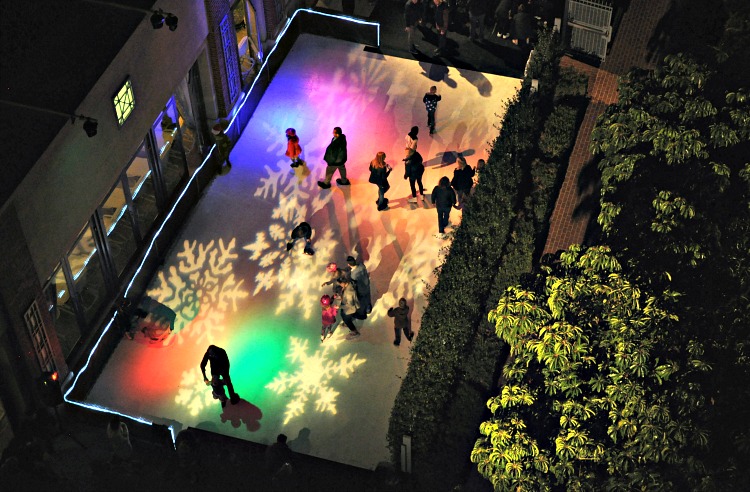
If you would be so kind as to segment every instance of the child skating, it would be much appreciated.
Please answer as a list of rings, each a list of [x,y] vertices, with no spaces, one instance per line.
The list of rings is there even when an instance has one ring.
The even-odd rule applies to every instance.
[[[338,310],[338,307],[334,305],[332,297],[328,295],[323,295],[320,300],[322,312],[322,319],[321,342],[332,336]]]

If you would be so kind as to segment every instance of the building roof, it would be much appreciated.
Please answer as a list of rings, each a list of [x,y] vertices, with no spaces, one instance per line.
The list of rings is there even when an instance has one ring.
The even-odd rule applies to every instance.
[[[38,0],[32,3],[0,2],[0,101],[8,101],[70,114],[77,113],[77,109],[135,30],[147,13],[121,7],[132,7],[151,10],[156,0],[103,0],[96,2],[81,0]],[[11,195],[64,126],[70,123],[70,119],[39,111],[14,107],[0,102],[0,167],[2,174],[0,181],[0,207],[6,204]],[[100,115],[93,112],[85,115],[100,120]]]

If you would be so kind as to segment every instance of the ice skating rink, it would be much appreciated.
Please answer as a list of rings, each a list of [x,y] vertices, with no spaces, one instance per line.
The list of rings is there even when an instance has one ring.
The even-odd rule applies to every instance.
[[[436,208],[422,200],[409,204],[409,183],[402,178],[405,135],[414,124],[420,128],[418,149],[425,159],[424,182],[428,195],[442,175],[452,177],[459,151],[473,168],[487,153],[491,140],[497,135],[504,104],[520,88],[520,80],[445,67],[367,52],[362,45],[302,34],[287,57],[232,152],[230,173],[216,178],[193,211],[160,271],[151,281],[147,294],[177,312],[174,334],[164,342],[152,343],[138,333],[134,342],[123,338],[87,397],[86,402],[182,430],[191,426],[268,445],[285,432],[294,451],[369,469],[389,458],[386,436],[391,408],[408,364],[411,344],[403,338],[400,348],[393,345],[393,321],[385,312],[402,297],[407,298],[417,342],[426,293],[451,240],[438,237]],[[349,342],[343,324],[325,343],[320,343],[320,296],[332,290],[320,284],[329,279],[325,266],[332,260],[344,266],[348,254],[362,259],[370,273],[374,308],[367,320],[355,322],[363,335]],[[227,349],[231,363],[231,378],[242,401],[223,409],[203,381],[198,364],[210,343]],[[336,125],[342,128],[348,142],[347,168],[352,185],[321,190],[316,183],[324,174],[323,154]],[[390,177],[389,210],[376,211],[377,188],[368,182],[368,165],[378,151],[384,151],[394,170]],[[285,128],[296,128],[310,174],[300,167],[293,173],[286,156]],[[292,229],[302,220],[312,224],[314,256],[303,255],[301,241],[288,253],[285,246]],[[434,84],[442,96],[437,112],[437,133],[430,137],[422,95]],[[453,225],[460,223],[461,212],[455,209],[450,215]]]

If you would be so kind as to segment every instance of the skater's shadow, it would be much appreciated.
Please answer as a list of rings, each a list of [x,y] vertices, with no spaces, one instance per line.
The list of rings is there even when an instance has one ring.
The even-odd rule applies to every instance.
[[[298,436],[294,439],[288,442],[288,445],[291,450],[297,453],[305,454],[309,454],[311,450],[311,442],[309,438],[311,432],[310,429],[305,427],[300,430]]]
[[[221,415],[221,419],[222,423],[230,422],[233,428],[239,428],[243,423],[249,432],[255,432],[259,430],[261,426],[259,421],[262,417],[262,412],[260,408],[241,398],[235,405],[229,403],[225,406]]]
[[[435,157],[423,163],[425,167],[442,167],[449,166],[456,163],[459,155],[465,158],[475,154],[474,149],[467,149],[462,151],[457,151],[447,150],[443,152],[438,152]]]

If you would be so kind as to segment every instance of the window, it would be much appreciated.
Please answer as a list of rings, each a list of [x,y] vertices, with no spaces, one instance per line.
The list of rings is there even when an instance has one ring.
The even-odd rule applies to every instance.
[[[239,65],[236,53],[236,39],[234,31],[234,27],[232,23],[229,14],[220,22],[220,31],[225,63],[229,96],[231,101],[234,102],[239,94]]]
[[[134,100],[134,94],[131,82],[128,78],[123,85],[113,98],[115,111],[118,122],[118,126],[122,127],[125,122],[132,112],[134,108],[135,101]]]
[[[108,290],[105,283],[101,252],[96,248],[92,227],[87,225],[73,249],[66,257],[71,270],[73,282],[77,293],[85,322],[87,326],[91,326],[108,296]]]
[[[45,329],[42,323],[37,303],[35,300],[26,312],[24,316],[25,323],[34,347],[40,366],[43,371],[47,371],[54,372],[56,368],[51,351]]]
[[[147,234],[159,213],[155,192],[155,188],[154,175],[149,165],[148,158],[148,138],[143,143],[131,162],[126,169],[126,179],[132,201],[135,207],[140,237],[144,238]]]
[[[246,0],[239,0],[232,6],[232,14],[241,67],[242,83],[246,85],[250,83],[257,72],[256,63],[263,58],[260,52],[256,16],[254,7]]]
[[[180,127],[181,119],[177,113],[174,98],[170,98],[165,108],[153,124],[152,128],[155,139],[156,154],[158,155],[161,166],[161,172],[166,190],[166,197],[172,197],[187,174],[187,163],[184,152]]]
[[[125,189],[121,178],[110,193],[106,200],[100,207],[100,211],[109,249],[117,277],[121,276],[130,259],[137,249],[137,239],[133,221],[134,217],[128,204],[130,200],[130,188]]]
[[[76,315],[75,302],[75,297],[71,293],[64,271],[63,265],[59,264],[45,286],[45,292],[49,310],[58,339],[60,343],[63,355],[67,358],[71,353],[82,334]]]

